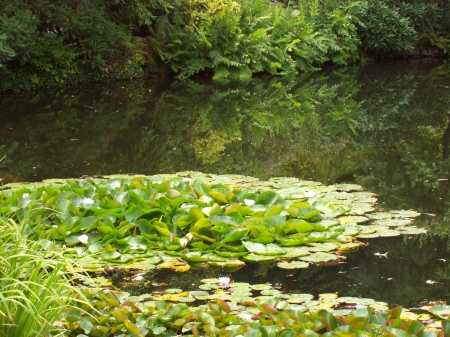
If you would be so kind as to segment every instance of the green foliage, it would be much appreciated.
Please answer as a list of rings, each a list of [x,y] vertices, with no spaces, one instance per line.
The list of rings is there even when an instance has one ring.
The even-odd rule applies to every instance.
[[[385,2],[381,1],[369,0],[367,10],[360,13],[360,17],[361,23],[358,29],[358,33],[361,39],[362,47],[364,51],[382,56],[392,56],[406,53],[414,48],[414,43],[418,37],[417,33],[414,28],[409,18],[402,16],[399,12],[397,8],[388,6]]]
[[[60,335],[64,329],[56,324],[66,312],[73,302],[72,297],[78,297],[81,301],[83,297],[79,289],[71,285],[68,277],[65,273],[66,261],[55,261],[56,256],[46,256],[45,249],[37,247],[29,242],[24,229],[6,216],[0,219],[0,329],[0,336],[9,337],[35,336],[42,337]]]
[[[182,78],[187,77],[204,70],[214,70],[214,79],[224,79],[231,78],[246,79],[256,73],[265,72],[282,75],[295,74],[299,71],[310,71],[328,61],[338,64],[345,64],[356,59],[356,47],[358,43],[355,26],[350,17],[349,7],[356,7],[360,3],[354,3],[341,9],[336,8],[324,14],[308,15],[292,6],[286,7],[263,0],[245,1],[237,3],[230,1],[225,2],[219,7],[209,11],[194,10],[186,29],[189,33],[183,33],[182,29],[177,30],[173,24],[171,30],[159,28],[165,32],[166,43],[158,45],[158,52],[161,58],[167,61],[175,72],[179,73]]]
[[[72,83],[79,80],[98,79],[115,79],[142,77],[144,63],[151,59],[152,54],[143,40],[139,47],[131,38],[133,34],[149,35],[146,31],[152,23],[156,12],[166,8],[166,4],[161,1],[140,0],[130,1],[61,1],[56,4],[48,0],[36,0],[26,2],[14,0],[0,7],[0,75],[3,80],[0,89],[8,89],[12,87],[20,87],[47,86],[55,83]]]

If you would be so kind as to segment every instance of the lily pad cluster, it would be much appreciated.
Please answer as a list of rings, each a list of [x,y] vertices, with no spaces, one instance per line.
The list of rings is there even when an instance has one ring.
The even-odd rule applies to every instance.
[[[411,226],[412,219],[420,214],[414,211],[377,212],[375,194],[363,191],[360,185],[351,184],[323,185],[317,182],[299,180],[295,178],[275,178],[265,181],[239,175],[214,175],[197,172],[181,172],[173,175],[140,176],[118,175],[98,178],[46,180],[40,183],[17,183],[5,185],[0,195],[1,215],[13,217],[29,231],[28,235],[48,250],[57,250],[76,258],[80,266],[95,272],[112,265],[139,269],[172,268],[178,271],[187,271],[192,263],[204,263],[229,269],[241,268],[246,262],[255,262],[276,260],[280,268],[306,268],[309,264],[339,260],[339,253],[357,250],[361,244],[355,239],[425,233],[424,229]]]
[[[85,304],[80,305],[82,310],[72,309],[62,323],[69,330],[68,335],[81,337],[92,336],[96,337],[117,336],[176,336],[183,335],[192,336],[296,336],[303,335],[312,337],[357,336],[436,337],[446,335],[450,326],[447,316],[450,311],[450,306],[422,307],[418,313],[400,307],[389,309],[386,304],[369,299],[350,297],[338,297],[336,293],[320,294],[316,301],[310,294],[283,294],[269,284],[230,283],[228,290],[219,289],[210,291],[184,291],[180,289],[168,289],[163,293],[134,296],[124,292],[116,292],[108,290],[92,289],[87,295],[92,308]],[[221,279],[205,279],[203,285],[211,285],[220,283]],[[259,295],[250,295],[257,291]]]

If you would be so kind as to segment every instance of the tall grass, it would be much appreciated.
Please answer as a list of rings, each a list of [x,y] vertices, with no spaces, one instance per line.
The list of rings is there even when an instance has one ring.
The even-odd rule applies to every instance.
[[[81,296],[81,290],[71,284],[65,271],[66,262],[62,259],[46,258],[43,249],[36,248],[27,239],[22,227],[10,218],[0,217],[0,337],[37,337],[60,336],[64,333],[62,326],[57,324],[71,304],[72,298]]]

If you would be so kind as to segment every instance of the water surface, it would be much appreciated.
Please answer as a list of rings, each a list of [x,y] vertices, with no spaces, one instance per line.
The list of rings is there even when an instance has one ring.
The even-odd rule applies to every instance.
[[[367,240],[368,246],[348,255],[344,263],[334,266],[313,266],[306,270],[284,271],[271,264],[248,266],[228,276],[236,281],[277,283],[285,290],[311,293],[338,292],[340,296],[360,296],[412,307],[425,300],[450,301],[449,287],[450,279],[448,240],[450,214],[449,157],[450,68],[445,65],[387,64],[320,72],[290,78],[262,77],[243,83],[180,82],[167,79],[152,79],[146,82],[129,82],[48,92],[39,91],[0,96],[1,126],[0,145],[0,177],[4,181],[38,181],[48,178],[63,178],[120,173],[156,174],[192,170],[218,174],[244,174],[264,179],[277,176],[292,176],[328,184],[342,182],[361,184],[364,189],[378,194],[380,209],[413,209],[424,213],[415,223],[429,229],[429,235]],[[199,269],[182,275],[152,271],[147,277],[156,280],[170,280],[171,284],[184,288],[195,287],[201,278],[223,276],[225,271]],[[131,291],[151,291],[142,284]],[[387,252],[388,259],[373,254]]]

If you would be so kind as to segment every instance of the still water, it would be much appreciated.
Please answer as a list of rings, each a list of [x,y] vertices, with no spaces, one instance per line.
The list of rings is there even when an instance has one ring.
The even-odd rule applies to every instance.
[[[347,255],[345,263],[333,266],[312,266],[308,269],[285,271],[272,264],[250,264],[236,272],[199,269],[183,274],[151,272],[145,278],[185,289],[195,288],[201,278],[227,276],[236,281],[277,284],[284,290],[315,294],[338,291],[339,296],[360,296],[410,307],[417,306],[422,301],[450,301],[450,255],[448,249],[450,218],[450,164],[449,159],[450,69],[448,65],[424,64],[385,64],[320,72],[289,78],[267,77],[256,78],[246,83],[212,83],[207,80],[181,82],[168,79],[151,79],[145,82],[128,82],[55,91],[40,91],[0,96],[0,178],[3,182],[18,181],[38,181],[48,178],[63,178],[120,173],[156,174],[192,170],[218,174],[244,174],[264,179],[277,176],[291,176],[325,183],[358,183],[367,191],[377,193],[380,209],[412,209],[424,213],[414,223],[430,230],[428,235],[365,240],[369,245]],[[129,291],[151,291],[155,289],[142,283]],[[373,254],[388,252],[387,258]]]

